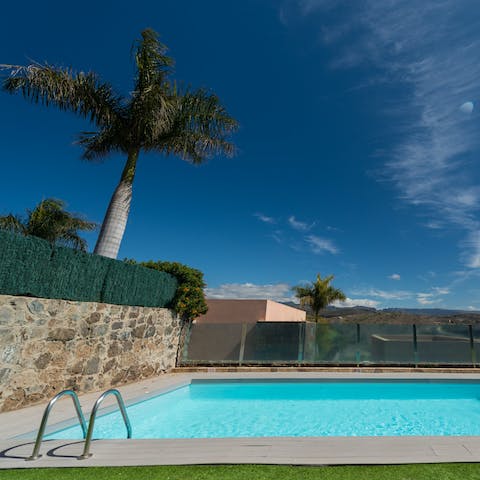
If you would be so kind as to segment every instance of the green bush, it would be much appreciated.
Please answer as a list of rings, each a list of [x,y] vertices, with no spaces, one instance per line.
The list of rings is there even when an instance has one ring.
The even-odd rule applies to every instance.
[[[24,236],[0,230],[0,294],[35,296],[45,298],[54,298],[90,302],[101,302],[124,305],[132,305],[156,307],[164,307],[171,303],[177,289],[177,281],[175,277],[164,272],[153,271],[138,265],[128,265],[123,262],[67,248],[53,246],[48,242],[32,236]]]
[[[168,273],[174,276],[178,280],[178,285],[175,296],[172,301],[171,305],[185,320],[190,321],[202,314],[206,313],[208,309],[204,295],[204,288],[206,285],[203,279],[203,273],[200,271],[177,262],[164,262],[160,261],[156,262],[151,261],[147,262],[142,262],[141,265],[150,269]]]

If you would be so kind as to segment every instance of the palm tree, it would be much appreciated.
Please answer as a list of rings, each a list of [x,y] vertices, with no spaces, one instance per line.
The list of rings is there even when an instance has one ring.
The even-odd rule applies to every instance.
[[[226,139],[237,127],[237,123],[224,109],[217,96],[204,90],[180,89],[169,77],[172,72],[173,60],[166,55],[166,48],[158,39],[158,35],[150,28],[141,32],[141,39],[136,42],[133,49],[136,72],[133,91],[127,96],[116,94],[110,84],[102,82],[95,73],[75,73],[71,69],[37,64],[24,67],[2,66],[10,69],[10,75],[3,81],[3,89],[10,93],[20,92],[26,99],[49,106],[53,105],[63,110],[72,111],[90,120],[96,126],[96,131],[81,133],[77,142],[83,147],[83,158],[91,161],[100,159],[113,152],[121,152],[127,157],[119,183],[113,194],[104,219],[94,252],[107,257],[116,258],[125,229],[130,209],[133,182],[140,152],[156,152],[166,155],[173,154],[194,164],[198,164],[215,154],[233,155],[235,146]]]
[[[309,306],[313,311],[316,323],[318,320],[318,315],[320,310],[326,307],[335,301],[345,301],[347,296],[339,289],[333,287],[330,283],[335,276],[331,275],[323,279],[322,279],[320,274],[317,274],[316,281],[303,286],[296,286],[291,289],[295,292],[295,296],[299,298],[301,306]]]
[[[96,229],[96,224],[88,221],[65,210],[65,202],[57,199],[50,198],[41,201],[33,210],[27,210],[27,214],[26,218],[11,214],[4,216],[0,216],[0,229],[2,229],[17,233],[36,236],[46,240],[54,244],[67,246],[84,251],[86,250],[87,244],[85,240],[79,236],[79,231],[90,231]]]

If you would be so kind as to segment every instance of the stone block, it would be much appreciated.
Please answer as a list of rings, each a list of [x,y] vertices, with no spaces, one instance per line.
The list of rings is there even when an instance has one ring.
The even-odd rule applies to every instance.
[[[47,338],[47,340],[69,341],[74,339],[76,334],[76,331],[72,328],[57,328],[53,330],[52,330]]]
[[[89,359],[86,363],[86,365],[83,373],[87,375],[98,373],[99,370],[100,360],[98,357],[96,357]]]
[[[132,330],[132,332],[133,336],[137,338],[142,338],[144,337],[145,329],[146,329],[145,325],[140,325],[136,327]]]
[[[36,314],[44,312],[44,307],[43,303],[39,300],[38,301],[37,299],[30,302],[29,302],[27,307],[29,311],[33,314]]]
[[[47,352],[42,354],[35,360],[34,365],[39,369],[44,369],[50,363],[52,359],[52,354],[49,352]]]
[[[99,312],[94,312],[86,319],[87,323],[89,323],[90,324],[99,322],[101,320],[102,316]]]

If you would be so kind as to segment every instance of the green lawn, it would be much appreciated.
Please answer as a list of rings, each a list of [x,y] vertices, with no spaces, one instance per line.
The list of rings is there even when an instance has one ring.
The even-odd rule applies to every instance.
[[[309,467],[244,465],[212,466],[169,466],[147,467],[114,467],[102,468],[98,467],[58,469],[0,470],[0,480],[49,480],[53,479],[98,480],[252,480],[407,480],[480,480],[480,464],[433,464],[431,465],[370,466]]]

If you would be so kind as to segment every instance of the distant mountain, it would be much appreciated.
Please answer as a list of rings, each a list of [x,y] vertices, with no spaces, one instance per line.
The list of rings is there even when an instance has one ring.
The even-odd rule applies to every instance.
[[[480,313],[479,311],[462,310],[446,309],[424,308],[386,308],[381,311],[388,312],[400,312],[412,314],[417,315],[442,316],[447,316],[463,314],[469,314]]]
[[[325,309],[320,311],[320,316],[328,318],[329,317],[349,316],[352,315],[369,312],[376,312],[378,311],[374,308],[362,306],[348,307],[341,307],[329,306]],[[291,302],[282,302],[286,305],[299,309],[306,311],[308,314],[312,314],[311,308],[307,306],[302,306],[299,304],[289,301]]]
[[[340,307],[330,306],[320,312],[321,316],[326,317],[349,316],[368,312],[403,313],[414,315],[421,315],[438,317],[455,315],[476,314],[480,313],[480,311],[472,311],[451,309],[429,308],[387,308],[379,310],[369,307],[362,306],[346,307]],[[285,302],[285,304],[296,308],[304,310],[308,313],[312,313],[310,308],[301,306],[293,302]]]

